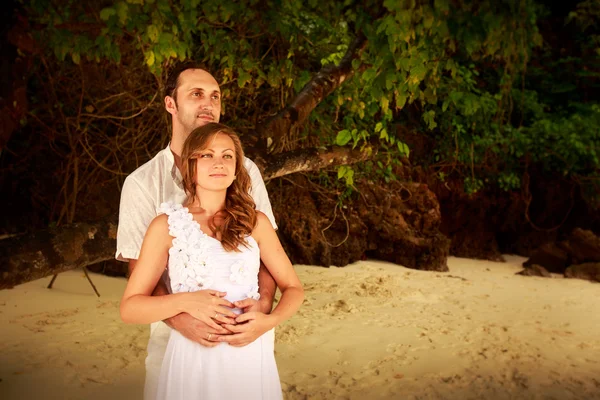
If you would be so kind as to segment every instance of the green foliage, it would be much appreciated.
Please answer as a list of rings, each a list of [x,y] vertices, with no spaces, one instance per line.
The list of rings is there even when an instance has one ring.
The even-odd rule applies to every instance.
[[[345,182],[347,186],[353,186],[354,182],[354,172],[353,168],[349,166],[344,165],[339,167],[338,168],[338,173],[337,175],[339,180],[343,179]]]
[[[443,180],[453,175],[464,179],[466,192],[474,193],[491,184],[506,190],[518,190],[527,163],[540,163],[546,170],[574,177],[598,174],[598,105],[589,94],[600,89],[600,37],[596,34],[600,18],[598,0],[581,1],[564,23],[577,28],[577,51],[557,57],[557,50],[543,45],[538,23],[546,11],[534,0],[495,1],[437,0],[430,2],[402,0],[351,2],[255,1],[225,2],[213,0],[108,0],[100,7],[71,0],[58,0],[60,7],[51,6],[49,0],[34,0],[23,3],[35,25],[44,27],[34,33],[38,41],[46,41],[55,57],[66,65],[106,63],[107,67],[142,65],[161,82],[165,68],[177,60],[194,59],[204,62],[220,81],[224,97],[224,121],[246,131],[275,110],[282,108],[323,66],[339,64],[358,31],[367,37],[367,46],[352,63],[354,75],[320,104],[307,123],[286,140],[287,149],[335,144],[365,150],[376,141],[380,147],[377,156],[360,167],[339,167],[337,177],[349,187],[362,175],[375,175],[387,180],[396,178],[392,172],[401,159],[412,154],[398,126],[435,139],[435,150],[419,161],[431,165]]]

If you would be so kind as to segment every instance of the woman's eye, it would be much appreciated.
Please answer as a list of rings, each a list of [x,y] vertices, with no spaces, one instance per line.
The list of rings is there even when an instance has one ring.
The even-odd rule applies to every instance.
[[[199,157],[202,158],[210,158],[213,156],[210,154],[203,154]]]
[[[232,159],[233,157],[232,155],[228,154],[223,156],[225,157],[223,158],[228,159]]]

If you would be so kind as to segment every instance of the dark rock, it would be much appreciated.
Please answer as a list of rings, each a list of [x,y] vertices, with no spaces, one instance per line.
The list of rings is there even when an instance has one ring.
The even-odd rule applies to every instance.
[[[571,256],[573,264],[580,264],[590,262],[600,262],[600,237],[594,234],[592,231],[575,228],[568,239],[568,250]]]
[[[534,264],[520,272],[516,273],[519,275],[528,276],[535,276],[542,277],[551,278],[551,274],[543,267],[539,265],[535,264]]]
[[[120,277],[127,277],[128,273],[128,263],[126,262],[117,261],[116,259],[110,259],[105,261],[87,266],[87,269],[92,272],[99,273],[109,276]]]
[[[436,195],[441,205],[442,217],[441,232],[451,239],[450,254],[461,257],[491,259],[501,259],[501,254],[517,254],[528,257],[538,248],[544,244],[564,240],[577,227],[600,234],[600,208],[591,196],[586,196],[586,188],[575,185],[571,178],[548,174],[541,165],[529,165],[524,185],[520,190],[511,192],[495,189],[493,185],[486,185],[486,188],[474,194],[465,193],[463,179],[449,175],[442,178],[431,170],[424,170],[421,174],[417,174],[419,168],[413,167],[413,181],[426,183]],[[426,163],[426,158],[413,158],[415,165]],[[411,151],[411,159],[419,153]]]
[[[547,243],[534,251],[529,259],[523,263],[523,266],[528,267],[535,265],[543,266],[548,271],[562,274],[570,263],[570,256],[559,244],[553,243]]]
[[[582,263],[584,264],[573,265],[567,268],[565,272],[565,277],[570,278],[574,278],[588,280],[596,282],[600,282],[600,263]]]
[[[361,209],[361,215],[367,223],[370,229],[368,255],[374,258],[399,264],[414,269],[448,272],[447,262],[450,242],[439,230],[441,219],[440,207],[436,197],[426,185],[406,182],[390,182],[386,188],[370,183],[366,183],[359,186],[363,201]]]
[[[356,184],[359,192],[340,206],[337,196],[328,195],[320,186],[316,192],[309,189],[316,186],[303,176],[295,176],[278,182],[279,188],[271,191],[271,200],[279,228],[280,239],[293,263],[328,266],[332,265],[341,266],[369,257],[394,262],[410,268],[425,270],[446,271],[449,241],[439,230],[441,215],[437,199],[426,185],[406,182],[392,182],[380,185],[370,182],[360,182]]]
[[[450,254],[459,257],[504,261],[497,240],[497,232],[500,222],[496,217],[502,213],[498,210],[501,206],[495,203],[493,198],[482,193],[471,195],[466,194],[460,182],[436,182],[423,176],[423,179],[430,183],[432,188],[440,202],[443,219],[440,228],[441,232],[451,239]]]

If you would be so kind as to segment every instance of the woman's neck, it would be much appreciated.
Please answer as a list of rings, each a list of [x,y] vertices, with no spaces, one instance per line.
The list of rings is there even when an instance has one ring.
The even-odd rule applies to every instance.
[[[197,212],[206,213],[210,217],[225,209],[226,190],[217,192],[215,191],[204,191],[199,188],[198,187],[196,195],[186,206],[193,213]]]

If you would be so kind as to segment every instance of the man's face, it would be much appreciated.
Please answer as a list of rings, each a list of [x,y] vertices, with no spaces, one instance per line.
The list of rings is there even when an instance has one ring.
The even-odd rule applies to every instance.
[[[173,122],[175,128],[176,123],[182,127],[187,135],[194,129],[210,122],[219,122],[220,118],[221,104],[221,94],[219,86],[214,77],[206,71],[199,69],[189,69],[182,72],[179,77],[179,85],[177,89],[177,101],[169,97],[173,106],[169,107],[169,100],[167,100],[167,111],[173,115]]]

